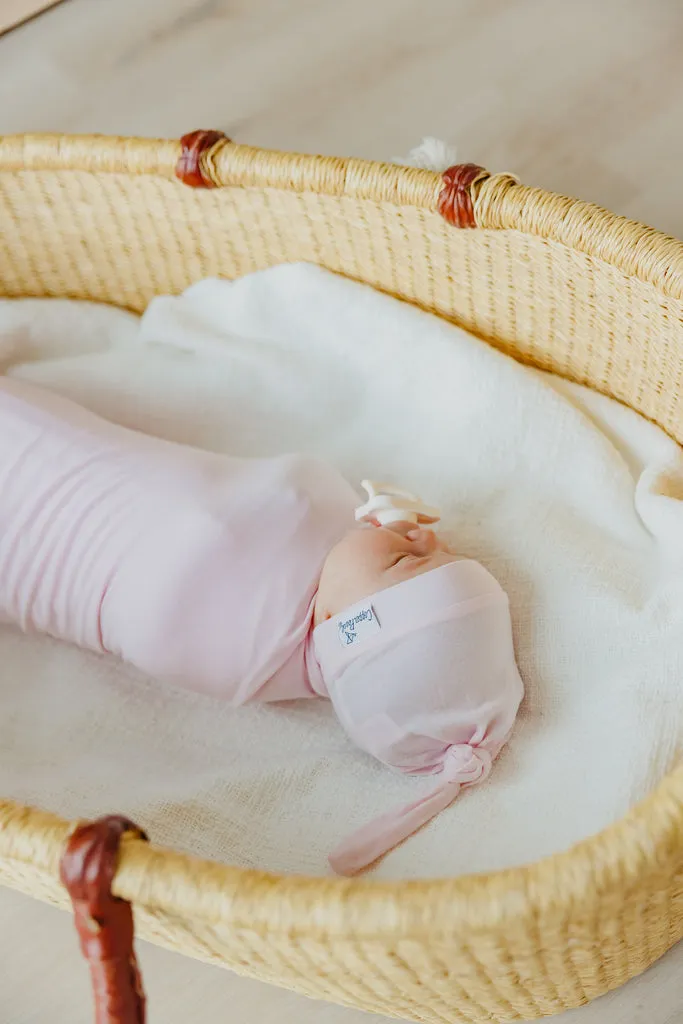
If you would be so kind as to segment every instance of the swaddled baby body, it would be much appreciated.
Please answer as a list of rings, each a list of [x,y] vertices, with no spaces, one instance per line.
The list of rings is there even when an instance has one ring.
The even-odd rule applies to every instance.
[[[330,859],[336,870],[350,874],[367,866],[449,804],[461,787],[483,779],[512,727],[523,689],[514,660],[507,598],[484,567],[451,554],[431,530],[399,518],[381,528],[355,523],[358,495],[331,465],[298,454],[266,459],[237,459],[155,439],[110,423],[65,399],[4,377],[0,381],[0,615],[7,622],[125,660],[143,672],[238,704],[319,696],[330,698],[347,733],[365,750],[398,771],[440,775],[437,789],[416,803],[361,830]]]

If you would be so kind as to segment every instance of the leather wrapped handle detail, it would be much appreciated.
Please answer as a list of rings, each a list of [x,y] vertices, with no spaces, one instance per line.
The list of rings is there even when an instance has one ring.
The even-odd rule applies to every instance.
[[[209,175],[204,157],[216,144],[230,141],[223,132],[214,130],[198,130],[182,136],[181,141],[182,151],[177,163],[175,173],[177,178],[186,185],[198,188],[213,188],[218,187],[218,183]]]
[[[476,228],[476,223],[472,198],[472,185],[490,176],[486,170],[478,165],[470,163],[450,166],[443,174],[443,186],[438,197],[437,210],[449,224],[459,228]]]
[[[131,833],[144,840],[148,837],[126,817],[109,816],[78,826],[69,839],[60,864],[60,877],[71,899],[82,952],[89,965],[94,996],[96,1024],[144,1024],[146,1002],[134,949],[134,924],[131,904],[112,895],[111,888],[118,864],[119,848],[124,834]]]

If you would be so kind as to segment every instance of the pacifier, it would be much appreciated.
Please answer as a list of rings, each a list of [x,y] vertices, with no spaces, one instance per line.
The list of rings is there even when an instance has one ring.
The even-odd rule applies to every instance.
[[[361,485],[368,495],[367,502],[355,510],[355,517],[357,521],[369,522],[375,525],[385,526],[393,522],[405,521],[417,524],[433,524],[441,518],[440,510],[425,504],[416,495],[388,484],[370,480],[362,480]]]

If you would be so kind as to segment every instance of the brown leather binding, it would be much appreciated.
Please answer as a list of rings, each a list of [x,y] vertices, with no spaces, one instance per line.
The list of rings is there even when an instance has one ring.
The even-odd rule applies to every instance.
[[[471,185],[477,179],[486,174],[484,168],[474,164],[462,164],[452,166],[443,173],[443,187],[439,195],[437,207],[440,214],[452,225],[459,228],[475,228],[476,224],[471,194]]]
[[[198,130],[185,135],[181,138],[182,152],[178,160],[175,171],[176,175],[181,182],[192,187],[203,188],[212,188],[217,187],[215,182],[205,174],[202,165],[201,156],[208,150],[222,140],[227,140],[227,136],[222,131],[208,130]]]
[[[82,952],[89,964],[94,995],[96,1024],[145,1024],[145,997],[133,946],[134,932],[132,909],[129,903],[112,895],[111,886],[117,869],[119,848],[123,835],[129,831],[146,840],[145,834],[125,817],[109,816],[78,827],[70,837],[60,865],[61,879],[71,898]]]

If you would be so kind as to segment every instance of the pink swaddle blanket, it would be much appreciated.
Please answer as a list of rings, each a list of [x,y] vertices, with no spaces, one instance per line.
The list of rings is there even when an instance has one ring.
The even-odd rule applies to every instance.
[[[314,599],[322,565],[331,547],[352,526],[357,494],[331,466],[317,460],[293,455],[270,459],[237,459],[155,439],[110,423],[67,400],[18,381],[0,377],[0,616],[28,631],[39,631],[95,651],[113,653],[148,674],[240,704],[254,698],[269,700],[314,696],[306,666]]]
[[[318,696],[329,697],[345,730],[361,748],[399,772],[439,775],[438,784],[426,797],[361,829],[330,858],[335,870],[349,875],[366,867],[449,805],[462,787],[484,779],[511,730],[523,691],[515,662],[507,598],[495,579],[478,563],[461,560],[383,590],[313,630],[313,611],[321,570],[333,545],[355,524],[357,494],[331,465],[305,456],[241,460],[151,438],[107,422],[67,400],[18,381],[0,377],[0,619],[102,653],[113,653],[147,674],[239,704],[252,700],[281,700]]]

